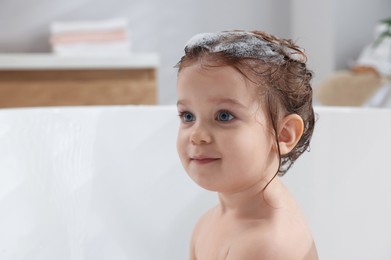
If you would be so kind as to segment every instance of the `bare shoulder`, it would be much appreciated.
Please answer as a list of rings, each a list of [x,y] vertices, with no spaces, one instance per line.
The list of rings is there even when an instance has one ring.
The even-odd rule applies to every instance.
[[[198,220],[193,230],[192,238],[193,236],[193,238],[197,237],[200,231],[210,224],[210,220],[212,217],[214,210],[215,212],[216,207],[213,207],[204,213]]]
[[[271,260],[269,259],[278,260],[318,260],[317,250],[313,240],[309,240],[305,237],[299,237],[295,238],[288,235],[286,238],[283,233],[270,229],[259,228],[249,232],[247,232],[238,238],[231,246],[226,260],[238,260],[242,259],[251,260]]]

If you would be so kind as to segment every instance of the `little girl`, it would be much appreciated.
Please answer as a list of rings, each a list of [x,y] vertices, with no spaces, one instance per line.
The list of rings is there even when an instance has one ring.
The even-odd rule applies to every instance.
[[[314,114],[312,106],[311,72],[306,67],[306,57],[302,50],[289,40],[284,40],[260,31],[228,31],[217,33],[199,34],[190,39],[185,48],[185,54],[177,65],[178,69],[177,90],[178,100],[177,105],[181,122],[177,142],[178,153],[184,168],[190,177],[201,187],[218,193],[220,203],[201,217],[193,231],[190,249],[190,259],[207,260],[313,260],[318,259],[315,245],[309,229],[299,208],[286,188],[276,176],[285,174],[293,163],[308,148],[314,125]]]

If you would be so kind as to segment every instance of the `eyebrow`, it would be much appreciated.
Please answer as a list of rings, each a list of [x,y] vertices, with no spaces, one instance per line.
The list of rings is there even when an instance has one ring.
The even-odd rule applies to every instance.
[[[238,106],[246,109],[248,107],[246,106],[239,101],[235,99],[225,98],[213,98],[215,99],[211,99],[211,101],[217,104],[226,104]]]
[[[186,105],[187,101],[186,103],[186,100],[178,100],[177,102],[177,106],[182,105]]]
[[[242,108],[247,109],[248,107],[243,104],[239,101],[235,99],[225,98],[213,98],[209,100],[213,102],[213,103],[220,104],[226,104],[238,106]],[[177,105],[186,105],[188,103],[187,100],[178,100]]]

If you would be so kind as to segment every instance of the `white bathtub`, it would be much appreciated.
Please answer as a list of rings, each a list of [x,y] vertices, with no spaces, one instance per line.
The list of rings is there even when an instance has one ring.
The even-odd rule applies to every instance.
[[[190,233],[196,220],[208,208],[217,202],[216,195],[197,187],[184,173],[176,154],[175,143],[178,121],[175,107],[124,107],[47,108],[0,110],[0,259],[80,260],[121,259],[149,260],[164,259],[187,259]],[[294,194],[305,212],[312,228],[321,259],[346,260],[391,259],[391,168],[391,110],[368,110],[358,109],[316,108],[319,116],[310,152],[303,155],[283,179]]]

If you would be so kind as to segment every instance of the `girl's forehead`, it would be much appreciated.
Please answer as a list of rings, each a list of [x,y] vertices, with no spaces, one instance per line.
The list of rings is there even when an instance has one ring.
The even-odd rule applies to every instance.
[[[205,67],[199,64],[192,64],[191,66],[187,66],[179,73],[177,86],[178,98],[183,99],[201,99],[214,101],[219,100],[227,100],[240,101],[248,106],[255,101],[258,101],[257,86],[244,77],[241,73],[234,68],[230,66]]]
[[[188,84],[192,85],[203,84],[210,84],[211,87],[214,86],[224,85],[227,90],[233,87],[246,86],[250,84],[250,82],[242,73],[232,66],[228,65],[223,65],[215,63],[212,61],[198,60],[187,66],[182,69],[178,76],[178,82],[184,81]]]
[[[266,87],[264,85],[260,80],[253,77],[251,73],[245,68],[238,68],[232,65],[228,64],[224,64],[220,62],[216,62],[213,58],[206,57],[206,58],[196,60],[184,67],[178,75],[178,80],[182,74],[182,70],[186,70],[185,77],[199,78],[199,75],[202,75],[204,79],[225,84],[229,86],[234,85],[241,85],[246,87],[245,90],[247,92],[249,91],[253,94]]]

